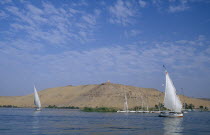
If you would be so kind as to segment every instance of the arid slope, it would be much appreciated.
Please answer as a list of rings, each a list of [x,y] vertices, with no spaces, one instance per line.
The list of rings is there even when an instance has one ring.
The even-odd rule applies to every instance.
[[[126,92],[127,95],[129,108],[137,106],[147,106],[152,107],[159,103],[163,103],[164,93],[152,88],[142,88],[118,84],[108,83],[104,83],[97,85],[91,85],[71,86],[59,87],[46,89],[38,92],[43,108],[49,105],[64,106],[87,107],[110,107],[123,108],[124,98]],[[34,107],[33,102],[33,94],[25,96],[0,96],[0,105],[14,105],[20,107]],[[193,98],[185,97],[187,96],[180,95],[181,102],[191,103],[197,107],[201,105],[205,106],[210,107],[210,101]]]

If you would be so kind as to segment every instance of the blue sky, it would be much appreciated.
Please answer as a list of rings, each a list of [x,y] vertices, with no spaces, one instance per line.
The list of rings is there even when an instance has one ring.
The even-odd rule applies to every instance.
[[[99,84],[108,80],[114,83],[117,83],[142,87],[153,88],[164,91],[162,85],[165,80],[164,72],[162,65],[166,66],[176,87],[178,92],[182,94],[180,90],[183,87],[185,95],[193,97],[201,97],[210,98],[210,13],[210,1],[206,0],[153,0],[149,1],[143,0],[111,0],[107,1],[99,0],[29,0],[0,0],[0,7],[0,96],[17,96],[31,94],[33,90],[34,83],[39,91],[46,88],[70,85]]]

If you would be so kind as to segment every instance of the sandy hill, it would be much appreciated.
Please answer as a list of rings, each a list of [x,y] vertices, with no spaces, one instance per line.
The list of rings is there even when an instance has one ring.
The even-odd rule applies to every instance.
[[[123,108],[124,98],[126,92],[127,95],[129,108],[142,105],[152,107],[159,103],[163,103],[164,93],[152,88],[143,88],[123,85],[119,84],[107,83],[103,83],[98,85],[89,85],[71,86],[59,87],[46,89],[38,92],[43,108],[49,105],[64,106],[87,107],[112,107]],[[14,105],[20,107],[34,107],[33,94],[25,96],[0,96],[0,105]],[[200,99],[192,98],[181,95],[180,94],[180,98],[182,102],[191,103],[197,107],[201,105],[205,106],[210,107],[210,101]]]

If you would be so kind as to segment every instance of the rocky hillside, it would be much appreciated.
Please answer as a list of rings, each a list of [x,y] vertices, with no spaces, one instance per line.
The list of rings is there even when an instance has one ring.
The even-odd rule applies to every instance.
[[[159,91],[155,89],[147,88],[142,88],[111,83],[104,83],[97,85],[89,85],[73,86],[69,86],[53,88],[46,89],[38,92],[43,108],[49,105],[64,106],[88,107],[110,107],[123,108],[124,98],[126,92],[127,95],[129,108],[132,108],[136,106],[147,106],[152,107],[159,103],[163,103],[164,93]],[[33,102],[33,94],[25,96],[0,96],[0,105],[12,105],[20,107],[34,107]],[[186,101],[187,105],[191,103],[197,107],[201,105],[205,106],[210,107],[210,101],[200,99],[185,97],[187,96],[179,95],[182,102]]]

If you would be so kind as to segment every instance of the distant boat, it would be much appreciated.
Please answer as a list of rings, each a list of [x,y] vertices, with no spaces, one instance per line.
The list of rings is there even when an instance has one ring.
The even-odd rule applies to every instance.
[[[126,92],[125,94],[124,103],[124,107],[123,111],[118,110],[117,112],[129,112],[128,108],[127,97]]]
[[[181,89],[183,93],[184,104],[183,102],[184,106],[182,112],[184,113],[188,113],[188,111],[186,111],[186,106],[184,93],[183,88],[181,88]]]
[[[146,106],[146,111],[143,111],[143,113],[150,113],[148,103],[149,103],[148,96],[146,96],[146,103],[147,101]]]
[[[137,111],[139,113],[143,113],[144,111],[144,107],[143,96],[141,94],[141,110]]]
[[[36,89],[34,85],[34,105],[36,105],[37,106],[36,111],[41,111],[41,103]]]
[[[175,86],[174,86],[172,81],[169,75],[169,74],[166,69],[164,65],[166,77],[165,89],[164,106],[171,111],[167,111],[161,112],[159,116],[162,117],[183,117],[182,108],[182,104],[178,96],[177,97]]]

